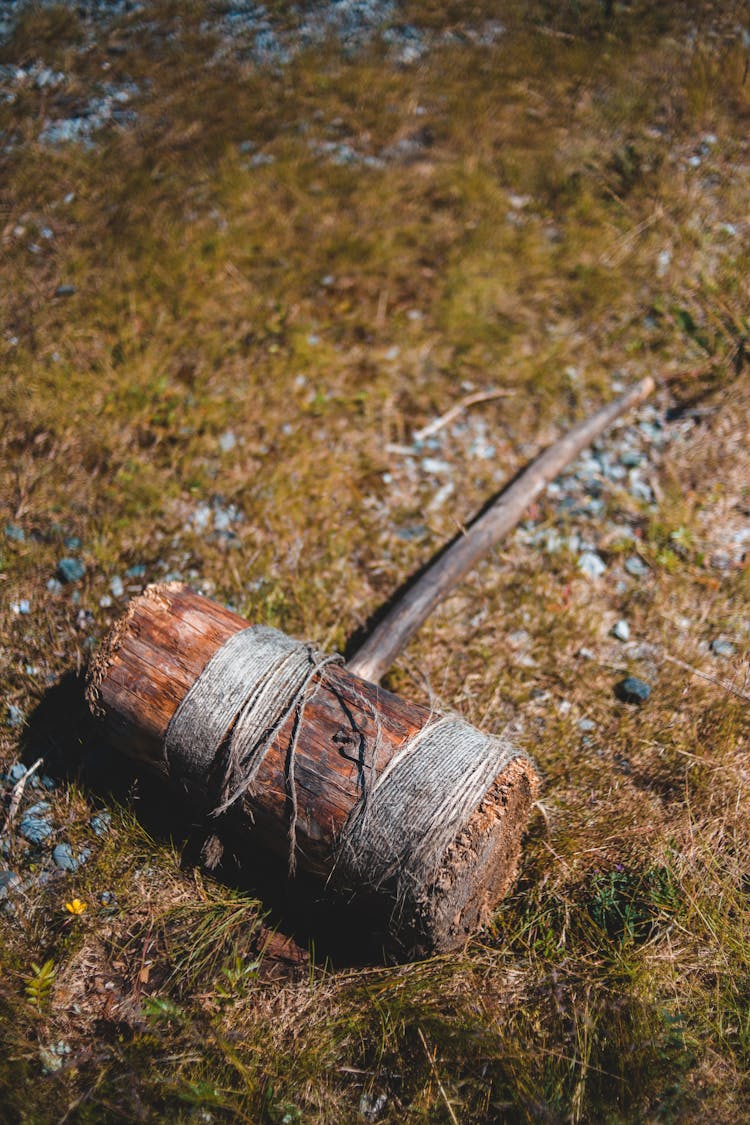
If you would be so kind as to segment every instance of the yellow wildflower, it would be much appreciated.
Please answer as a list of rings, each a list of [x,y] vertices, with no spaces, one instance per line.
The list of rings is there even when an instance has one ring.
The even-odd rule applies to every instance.
[[[75,897],[73,900],[65,904],[65,908],[71,915],[82,915],[86,909],[86,903]]]

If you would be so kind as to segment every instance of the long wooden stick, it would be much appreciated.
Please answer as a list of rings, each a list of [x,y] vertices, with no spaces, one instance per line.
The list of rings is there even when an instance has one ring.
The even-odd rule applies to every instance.
[[[449,546],[395,604],[349,661],[347,667],[353,673],[375,683],[379,681],[432,611],[491,548],[501,541],[519,522],[525,510],[553,479],[620,416],[643,402],[655,389],[655,381],[647,376],[617,399],[574,427],[564,436],[540,454],[498,498],[488,510],[471,524],[464,535]]]

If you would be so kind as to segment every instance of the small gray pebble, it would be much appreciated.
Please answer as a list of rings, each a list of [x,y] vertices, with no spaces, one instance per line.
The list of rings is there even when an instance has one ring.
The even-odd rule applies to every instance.
[[[649,574],[649,568],[638,555],[632,555],[625,561],[624,566],[627,573],[634,577],[644,577]]]
[[[723,637],[718,637],[711,641],[710,646],[711,652],[717,656],[729,657],[735,654],[735,646],[727,639]]]
[[[49,811],[51,807],[49,802],[44,800],[34,804],[34,805],[28,808],[25,813],[26,816],[36,817],[45,816]]]
[[[654,499],[653,491],[647,483],[637,478],[631,479],[630,490],[630,494],[636,499],[646,503],[652,503]]]
[[[47,791],[54,791],[56,784],[53,778],[48,775],[41,775],[41,783]]]
[[[55,291],[55,297],[61,298],[71,296],[75,294],[76,290],[75,286],[68,284],[58,285]]]
[[[586,503],[585,508],[589,515],[596,517],[599,517],[603,515],[606,509],[606,505],[604,500],[597,498],[591,498]]]
[[[726,570],[730,568],[732,560],[727,551],[719,550],[712,553],[709,559],[709,563],[712,568],[718,570]]]
[[[58,562],[57,573],[60,579],[64,583],[72,583],[81,579],[85,574],[85,565],[78,559],[70,557],[65,557]]]
[[[418,524],[397,528],[396,535],[400,540],[407,541],[420,539],[429,534],[428,528],[424,525]]]
[[[53,859],[56,865],[63,870],[67,871],[74,872],[78,869],[79,864],[73,854],[72,848],[69,843],[59,843],[53,850]]]
[[[89,823],[92,830],[97,837],[102,837],[110,830],[111,815],[106,811],[95,815],[91,818]]]
[[[625,619],[621,619],[616,622],[611,631],[613,636],[617,639],[623,642],[627,642],[630,638],[630,628],[628,623]]]
[[[14,872],[10,870],[2,870],[0,873],[0,901],[6,898],[11,891],[21,883],[20,877]]]
[[[10,768],[8,776],[10,780],[14,782],[20,781],[27,772],[25,765],[21,763],[16,763]]]
[[[577,563],[578,568],[587,578],[596,579],[602,576],[606,571],[606,564],[602,558],[595,552],[587,551],[580,556]]]
[[[25,540],[25,533],[23,529],[17,525],[13,524],[7,524],[5,528],[5,534],[7,538],[13,541],[22,542]]]
[[[146,574],[146,568],[145,564],[136,564],[126,569],[126,577],[137,579],[143,578]]]
[[[579,730],[584,733],[588,733],[597,729],[597,725],[594,721],[587,718],[583,718],[578,721],[577,725]]]
[[[119,598],[124,595],[124,587],[122,579],[117,574],[110,579],[109,587],[112,597]]]
[[[645,458],[641,453],[634,450],[625,450],[620,457],[621,464],[627,468],[634,468],[642,464]]]
[[[19,727],[23,725],[25,717],[24,713],[20,708],[13,704],[9,704],[7,711],[7,725],[13,728]]]
[[[635,676],[630,676],[617,683],[614,690],[617,698],[624,702],[636,704],[640,704],[648,700],[651,693],[651,687],[646,683]]]
[[[230,429],[219,436],[218,443],[221,452],[225,453],[229,453],[235,448],[237,441],[235,434]]]
[[[19,827],[19,834],[30,843],[35,844],[41,844],[52,834],[52,826],[45,820],[26,815],[20,822]]]
[[[226,532],[231,528],[232,520],[232,513],[230,509],[225,509],[218,507],[214,513],[214,529],[218,532]]]

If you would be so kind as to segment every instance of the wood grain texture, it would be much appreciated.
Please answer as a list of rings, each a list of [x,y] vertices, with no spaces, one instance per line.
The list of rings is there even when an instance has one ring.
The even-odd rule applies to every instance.
[[[90,666],[87,696],[92,710],[102,719],[110,743],[168,777],[180,774],[179,763],[165,760],[164,734],[175,710],[216,650],[235,632],[248,626],[246,620],[178,583],[150,587],[131,603],[125,616],[116,624]],[[362,795],[363,770],[369,769],[370,748],[378,736],[377,776],[397,750],[429,721],[430,712],[352,674],[346,667],[329,666],[305,708],[295,759],[298,818],[296,831],[298,868],[325,880],[331,875],[338,836]],[[504,892],[514,876],[523,831],[536,787],[536,773],[525,759],[511,762],[477,809],[469,825],[441,866],[432,918],[420,922],[408,939],[412,949],[445,949],[465,938]],[[293,719],[289,720],[267,752],[252,790],[242,798],[232,816],[233,823],[278,857],[288,856],[290,804],[286,778],[286,760]],[[204,782],[195,787],[196,800],[211,808],[216,802],[218,781],[209,770]],[[394,908],[385,889],[381,911]]]

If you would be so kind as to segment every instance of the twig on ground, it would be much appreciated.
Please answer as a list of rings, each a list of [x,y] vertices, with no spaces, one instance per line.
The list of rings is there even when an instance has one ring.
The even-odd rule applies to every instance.
[[[25,787],[29,779],[44,761],[40,756],[26,772],[16,783],[11,792],[11,798],[7,814],[2,829],[0,829],[0,835],[4,835],[12,823],[16,815],[19,808]]]
[[[750,703],[750,694],[738,688],[730,681],[715,677],[667,653],[663,653],[663,659],[709,682],[738,697],[746,702]]]
[[[471,406],[501,397],[512,396],[514,391],[498,388],[490,391],[477,392],[467,395],[446,412],[412,434],[415,441],[422,441],[438,432]]]

